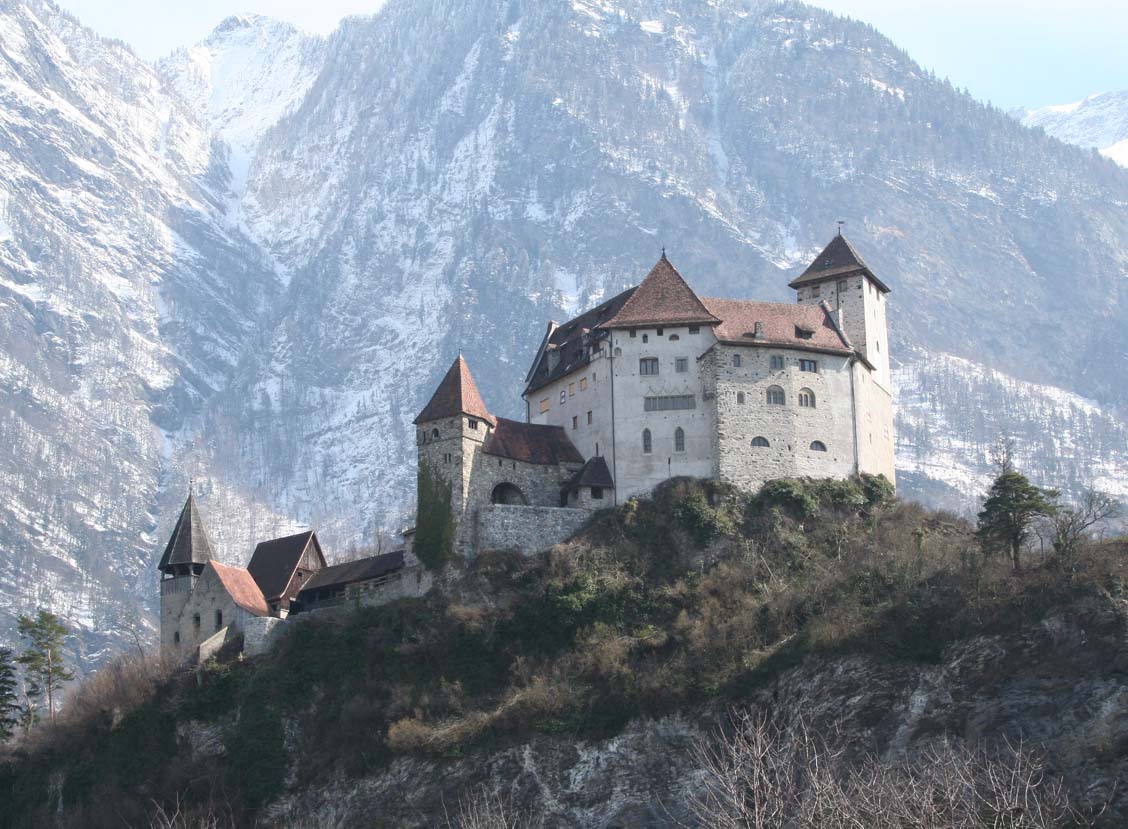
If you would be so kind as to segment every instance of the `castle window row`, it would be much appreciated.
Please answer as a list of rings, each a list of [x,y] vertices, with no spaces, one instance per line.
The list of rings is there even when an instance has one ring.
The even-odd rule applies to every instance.
[[[770,442],[766,437],[760,436],[752,438],[751,445],[754,448],[770,448]],[[828,452],[827,447],[825,443],[816,439],[810,443],[809,450],[819,452]]]
[[[674,430],[674,451],[678,453],[685,453],[685,432],[680,426]],[[648,428],[643,430],[642,435],[642,448],[644,454],[651,454],[653,450],[653,440],[651,430]]]
[[[818,361],[813,359],[802,358],[797,361],[800,371],[818,373]],[[784,355],[771,355],[769,359],[770,371],[781,371],[785,369],[786,362]],[[738,368],[743,366],[742,354],[732,354],[732,366]]]
[[[644,397],[644,411],[648,412],[657,411],[682,410],[696,409],[696,399],[695,395],[675,395],[673,396]]]

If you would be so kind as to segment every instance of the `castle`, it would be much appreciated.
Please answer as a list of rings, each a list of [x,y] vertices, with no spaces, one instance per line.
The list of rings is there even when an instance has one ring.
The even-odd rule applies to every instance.
[[[240,637],[248,654],[264,651],[279,623],[293,615],[424,594],[432,585],[431,569],[451,553],[467,560],[489,549],[537,552],[569,538],[598,510],[644,493],[673,476],[717,478],[751,490],[780,477],[844,477],[864,472],[894,478],[894,445],[885,296],[889,291],[840,233],[790,285],[796,292],[795,304],[698,297],[664,254],[641,283],[564,324],[549,323],[525,380],[525,422],[498,417],[489,411],[461,354],[416,419],[420,487],[415,527],[405,532],[403,550],[328,567],[314,530],[258,544],[246,569],[216,561],[193,494],[189,495],[160,562],[161,647],[201,660]]]
[[[882,474],[894,481],[894,439],[886,307],[888,290],[840,232],[789,286],[797,292],[795,304],[698,297],[664,254],[640,284],[561,325],[550,321],[525,380],[525,423],[494,416],[485,404],[461,355],[457,358],[416,421],[421,486],[417,528],[440,510],[449,510],[453,552],[465,557],[493,548],[544,549],[574,533],[593,511],[644,493],[673,476],[722,479],[752,491],[769,479],[785,477],[844,477],[859,473]],[[442,505],[424,497],[423,482],[440,481]]]

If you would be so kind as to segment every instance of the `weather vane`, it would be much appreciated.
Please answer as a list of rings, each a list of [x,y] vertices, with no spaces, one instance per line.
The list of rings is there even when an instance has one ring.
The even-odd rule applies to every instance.
[[[841,236],[842,234],[842,229],[846,222],[845,220],[837,220],[838,230],[838,235]]]

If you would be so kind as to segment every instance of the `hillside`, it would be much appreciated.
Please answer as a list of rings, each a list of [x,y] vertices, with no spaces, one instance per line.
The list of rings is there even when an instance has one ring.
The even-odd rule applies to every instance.
[[[151,66],[80,25],[47,0],[12,0],[0,6],[0,180],[0,474],[10,495],[0,506],[0,641],[10,641],[14,614],[50,605],[78,630],[68,654],[86,671],[150,628],[157,584],[153,560],[193,476],[222,560],[245,563],[254,542],[300,525],[317,527],[332,555],[410,519],[414,456],[410,421],[457,351],[469,355],[487,401],[500,416],[520,415],[519,388],[544,326],[639,281],[662,247],[704,295],[786,299],[785,283],[821,249],[841,218],[864,257],[891,287],[892,352],[897,365],[902,493],[966,511],[985,486],[988,448],[1002,430],[1015,435],[1023,468],[1075,491],[1088,480],[1128,498],[1128,324],[1128,173],[1091,153],[1064,145],[950,88],[868,26],[796,3],[626,0],[548,4],[510,0],[391,0],[377,16],[350,18],[325,39],[258,16],[230,17],[207,39]]]
[[[1103,155],[1123,166],[1128,166],[1128,90],[1095,94],[1073,103],[1022,110],[1013,113],[1027,126],[1042,128],[1048,134],[1068,143],[1087,148],[1097,149]]]
[[[460,801],[486,793],[553,826],[678,825],[705,776],[693,747],[714,734],[727,706],[755,706],[775,723],[838,737],[848,766],[872,750],[894,766],[942,745],[1005,749],[1004,740],[1037,751],[1049,780],[1061,776],[1076,810],[1095,812],[1112,798],[1098,825],[1122,826],[1128,801],[1121,677],[1128,664],[1125,640],[1128,546],[1095,545],[1070,562],[1028,554],[1025,572],[1013,575],[1003,560],[983,559],[962,520],[894,500],[879,479],[850,482],[776,482],[754,497],[680,478],[646,499],[600,514],[573,540],[534,560],[495,554],[446,577],[446,594],[294,624],[276,650],[256,660],[212,663],[198,675],[120,664],[77,695],[61,725],[43,731],[0,767],[0,790],[12,826],[146,825],[158,805],[187,817],[209,814],[240,825],[415,826],[459,825]]]

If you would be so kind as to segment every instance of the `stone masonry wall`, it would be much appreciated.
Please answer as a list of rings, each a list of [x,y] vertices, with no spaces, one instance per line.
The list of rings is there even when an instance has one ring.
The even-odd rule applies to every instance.
[[[717,476],[752,491],[768,480],[783,477],[846,477],[855,471],[852,397],[849,360],[845,357],[783,348],[717,346],[710,362],[716,375],[714,402],[717,420]],[[767,390],[774,385],[784,389],[785,405],[767,404]],[[802,388],[814,392],[815,407],[800,407],[797,399]],[[799,359],[817,360],[818,372],[800,371]],[[770,359],[773,355],[784,359],[783,370],[771,370]],[[752,440],[757,437],[767,438],[769,447],[752,447]],[[824,453],[810,449],[812,441],[820,441],[828,448]],[[734,365],[734,356],[740,355],[740,366]]]
[[[591,511],[579,509],[504,505],[481,506],[477,511],[476,545],[479,553],[491,550],[518,550],[527,556],[550,548],[556,544],[566,540],[578,531],[592,515]]]

